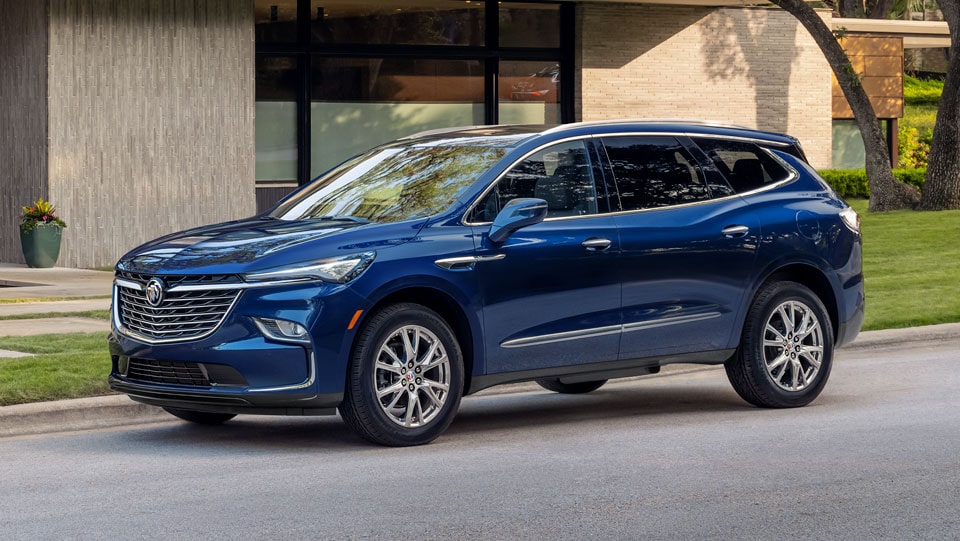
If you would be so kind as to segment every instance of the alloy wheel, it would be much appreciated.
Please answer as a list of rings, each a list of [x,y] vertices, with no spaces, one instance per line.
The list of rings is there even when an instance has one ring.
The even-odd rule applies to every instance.
[[[440,339],[427,328],[417,325],[405,325],[388,335],[379,348],[373,374],[377,399],[382,410],[393,423],[406,428],[417,428],[430,423],[441,411],[449,395],[451,379],[450,361]]]
[[[765,325],[763,344],[763,359],[767,374],[778,387],[787,391],[802,391],[815,381],[823,360],[824,348],[823,330],[815,312],[804,303],[796,300],[790,300],[782,303],[773,310]]]

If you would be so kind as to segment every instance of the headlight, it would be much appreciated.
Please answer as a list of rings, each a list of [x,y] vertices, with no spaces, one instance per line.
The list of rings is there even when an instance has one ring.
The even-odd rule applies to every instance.
[[[376,252],[365,252],[363,253],[289,265],[261,272],[250,273],[243,276],[249,282],[283,282],[322,281],[336,283],[347,283],[361,274],[374,260]]]

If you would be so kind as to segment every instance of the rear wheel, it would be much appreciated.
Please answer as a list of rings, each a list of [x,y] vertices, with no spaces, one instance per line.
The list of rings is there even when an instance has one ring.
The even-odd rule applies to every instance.
[[[219,425],[235,417],[235,414],[204,412],[179,409],[177,408],[163,407],[165,411],[183,420],[199,424],[210,425]]]
[[[821,392],[829,376],[833,352],[833,331],[826,310],[819,298],[805,286],[794,282],[774,282],[765,285],[758,293],[749,310],[737,353],[725,363],[727,375],[736,392],[746,401],[757,406],[778,408],[803,406],[814,400]]]
[[[405,303],[390,306],[373,315],[360,333],[353,353],[345,397],[339,408],[342,417],[353,430],[369,441],[387,446],[408,446],[428,443],[440,435],[451,423],[458,409],[463,387],[463,362],[459,345],[452,330],[438,314],[421,305]]]
[[[571,383],[564,383],[557,377],[552,379],[540,379],[536,380],[537,384],[545,389],[562,394],[579,394],[588,393],[598,389],[605,384],[608,380],[601,380]]]

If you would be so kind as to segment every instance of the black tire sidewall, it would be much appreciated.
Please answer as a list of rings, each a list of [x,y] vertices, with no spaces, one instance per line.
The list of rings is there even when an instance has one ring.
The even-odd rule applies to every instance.
[[[462,394],[464,375],[462,356],[458,341],[449,326],[438,314],[423,306],[410,303],[391,305],[372,316],[361,332],[352,357],[347,396],[354,419],[353,425],[365,439],[384,445],[397,446],[419,445],[428,443],[445,431],[457,413]],[[392,421],[382,409],[376,394],[375,375],[375,364],[381,344],[400,328],[409,325],[418,325],[429,330],[439,338],[449,359],[450,375],[451,379],[446,400],[439,414],[425,426],[414,428],[404,428]]]
[[[822,302],[811,290],[799,283],[786,281],[767,284],[758,294],[748,314],[741,342],[740,350],[734,361],[739,362],[750,384],[752,397],[743,396],[750,402],[765,407],[799,407],[809,404],[820,394],[829,378],[832,365],[834,342],[832,326],[829,316]],[[823,334],[823,353],[819,370],[813,383],[800,391],[786,391],[776,384],[766,368],[763,353],[763,341],[766,324],[777,307],[787,301],[800,301],[815,313]]]

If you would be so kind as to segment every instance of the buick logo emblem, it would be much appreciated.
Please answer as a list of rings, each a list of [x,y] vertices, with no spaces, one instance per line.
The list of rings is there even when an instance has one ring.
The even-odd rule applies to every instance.
[[[146,287],[146,299],[149,305],[153,307],[158,307],[163,302],[164,294],[164,282],[158,278],[152,278],[148,283]]]

